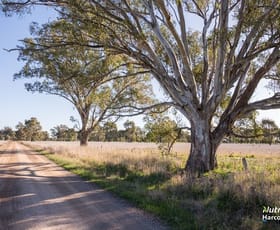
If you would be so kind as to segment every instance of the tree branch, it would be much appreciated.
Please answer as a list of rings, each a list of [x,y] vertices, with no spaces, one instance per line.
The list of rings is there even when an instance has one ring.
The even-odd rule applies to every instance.
[[[228,134],[228,135],[232,135],[239,138],[251,138],[266,137],[278,135],[280,134],[280,131],[278,131],[270,133],[265,133],[253,135],[244,135],[236,133],[232,130],[230,130]]]
[[[280,93],[275,93],[275,95],[269,98],[267,98],[263,100],[258,101],[248,104],[244,109],[244,113],[247,114],[253,111],[258,110],[264,110],[275,109],[279,109],[280,107]]]

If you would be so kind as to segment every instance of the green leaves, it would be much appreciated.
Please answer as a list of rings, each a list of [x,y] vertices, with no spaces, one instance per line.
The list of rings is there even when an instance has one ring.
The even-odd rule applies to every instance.
[[[65,19],[61,18],[57,20],[41,26],[35,23],[31,25],[31,33],[33,37],[24,39],[21,46],[18,47],[19,53],[19,60],[24,61],[25,65],[19,73],[15,74],[15,79],[24,78],[28,79],[31,78],[35,80],[25,84],[27,91],[45,93],[61,96],[73,104],[79,113],[81,121],[81,131],[80,135],[86,139],[99,123],[105,119],[116,118],[120,116],[129,115],[141,112],[141,107],[152,103],[152,88],[149,84],[150,79],[145,70],[135,65],[130,58],[123,54],[115,54],[104,48],[95,48],[94,45],[88,35],[92,32],[90,28],[84,26],[78,21],[72,21],[72,18]]]
[[[168,117],[166,116],[160,116],[155,119],[156,120],[153,119],[149,122],[146,123],[145,127],[148,133],[147,134],[147,139],[152,142],[163,143],[171,142],[177,135],[178,132],[176,122],[175,122]]]
[[[19,123],[16,127],[15,137],[19,140],[34,141],[43,140],[48,138],[47,132],[43,132],[42,129],[40,122],[35,117],[31,117],[29,120],[25,120],[24,123],[19,122]]]

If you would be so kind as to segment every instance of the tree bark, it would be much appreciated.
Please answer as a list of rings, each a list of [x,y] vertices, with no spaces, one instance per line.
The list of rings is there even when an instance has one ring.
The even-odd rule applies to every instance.
[[[218,144],[217,140],[213,140],[211,133],[210,126],[205,120],[201,120],[195,123],[192,127],[191,138],[191,145],[190,154],[188,159],[186,163],[185,170],[190,173],[199,176],[204,173],[212,170],[217,167],[216,152]]]
[[[80,138],[80,146],[87,146],[88,144],[89,134],[90,133],[84,130],[81,130],[79,140]]]

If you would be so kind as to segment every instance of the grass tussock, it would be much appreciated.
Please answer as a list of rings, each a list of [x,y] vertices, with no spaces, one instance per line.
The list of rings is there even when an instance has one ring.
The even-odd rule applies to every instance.
[[[169,223],[172,228],[178,229],[276,229],[280,227],[279,221],[262,222],[263,206],[280,207],[279,197],[280,193],[280,155],[271,153],[253,154],[237,152],[226,152],[218,154],[219,168],[198,178],[194,178],[183,173],[182,168],[187,156],[183,153],[164,158],[156,148],[118,148],[110,149],[94,147],[80,147],[69,144],[60,145],[56,144],[45,144],[41,143],[35,147],[42,150],[48,157],[67,169],[114,192],[127,199],[144,209],[156,214]],[[249,168],[244,171],[241,158],[245,158]]]

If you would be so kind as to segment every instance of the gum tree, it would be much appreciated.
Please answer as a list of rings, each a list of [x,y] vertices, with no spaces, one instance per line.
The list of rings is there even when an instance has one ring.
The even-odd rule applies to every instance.
[[[214,169],[217,164],[216,159],[216,150],[223,139],[230,131],[236,120],[256,110],[264,110],[280,108],[280,95],[278,90],[274,95],[255,100],[254,96],[262,79],[274,74],[276,64],[279,63],[280,53],[279,49],[280,5],[278,0],[181,0],[150,0],[136,1],[124,0],[52,1],[29,1],[13,1],[13,5],[5,1],[5,10],[19,10],[24,6],[39,4],[57,5],[62,17],[71,18],[77,22],[93,44],[103,46],[114,52],[121,53],[135,60],[144,68],[150,71],[161,86],[169,96],[174,106],[189,120],[191,127],[191,148],[190,155],[186,163],[186,169],[194,173],[202,173]],[[229,97],[231,99],[225,104],[224,99]]]
[[[42,131],[42,127],[40,123],[37,118],[33,117],[32,117],[29,119],[24,121],[24,123],[21,122],[20,121],[16,127],[15,137],[19,140],[34,141],[43,140],[47,140],[48,138],[48,136],[47,132]]]
[[[75,130],[76,129],[70,128],[68,126],[61,124],[62,125],[58,125],[52,128],[51,131],[52,138],[53,138],[58,141],[76,141],[77,139],[77,134]]]
[[[152,101],[153,92],[152,88],[149,84],[149,77],[146,72],[136,67],[132,68],[133,64],[129,59],[120,54],[116,55],[107,54],[103,48],[95,49],[91,49],[87,46],[74,45],[69,43],[75,36],[79,36],[79,40],[85,44],[87,43],[83,36],[75,31],[75,27],[64,20],[60,20],[46,24],[41,27],[35,24],[31,27],[32,37],[24,39],[21,46],[14,49],[19,51],[19,60],[24,61],[25,64],[20,72],[14,75],[16,79],[20,78],[31,79],[31,82],[25,84],[27,90],[33,92],[37,92],[60,96],[74,105],[80,117],[79,133],[80,145],[87,145],[88,140],[90,135],[99,124],[104,121],[110,119],[114,120],[127,115],[131,116],[142,112],[143,107],[149,105]],[[63,44],[61,39],[67,40],[67,44]]]

